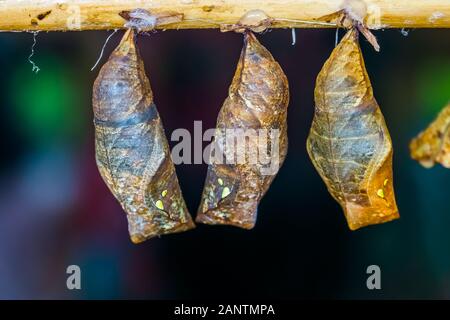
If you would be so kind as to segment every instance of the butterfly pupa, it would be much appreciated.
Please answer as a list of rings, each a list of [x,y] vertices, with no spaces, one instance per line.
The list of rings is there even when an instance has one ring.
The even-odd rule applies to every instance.
[[[169,148],[159,115],[154,102],[149,80],[145,73],[144,64],[136,46],[134,30],[128,29],[124,35],[120,43],[100,70],[93,87],[93,107],[94,115],[96,160],[101,176],[113,194],[120,203],[127,215],[130,237],[135,244],[150,238],[165,234],[185,231],[194,227],[193,223],[182,196]]]
[[[433,167],[435,163],[439,163],[446,168],[450,168],[450,102],[439,114],[437,117],[427,128],[411,141],[410,146],[410,151],[411,157],[419,162],[423,166],[427,168]]]
[[[256,221],[258,204],[268,189],[286,156],[287,150],[287,111],[289,98],[288,81],[280,66],[274,59],[268,50],[262,46],[250,31],[245,31],[244,36],[244,44],[233,80],[229,89],[229,93],[218,115],[214,140],[214,152],[212,151],[201,201],[196,221],[202,223],[224,225],[231,225],[247,229],[253,228]],[[245,144],[244,148],[233,147],[236,141]],[[252,134],[259,135],[256,140]],[[217,157],[217,153],[221,154],[223,158]]]
[[[358,30],[351,28],[330,55],[317,77],[315,91],[315,113],[307,141],[307,150],[313,164],[328,188],[329,192],[341,206],[346,217],[349,228],[353,230],[366,226],[385,222],[399,218],[393,187],[392,159],[393,155],[392,142],[382,113],[374,97],[372,87],[365,66],[358,39]]]

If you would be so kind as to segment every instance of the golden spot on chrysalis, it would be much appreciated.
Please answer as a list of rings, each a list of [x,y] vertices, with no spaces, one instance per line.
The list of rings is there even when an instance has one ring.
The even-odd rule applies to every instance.
[[[163,198],[164,197],[167,195],[168,191],[166,188],[165,190],[163,190],[161,194]]]
[[[217,178],[219,179],[217,180],[219,185],[221,185],[222,187],[223,183],[223,180],[221,178]]]
[[[231,192],[231,190],[227,187],[225,187],[222,192],[221,197],[222,199],[228,196]]]
[[[386,187],[388,182],[389,182],[389,179],[385,179],[383,183],[383,186]]]
[[[384,190],[382,189],[378,189],[377,193],[377,197],[378,196],[383,199],[385,198]]]
[[[161,200],[157,200],[155,204],[156,207],[161,210],[164,210],[163,202]]]

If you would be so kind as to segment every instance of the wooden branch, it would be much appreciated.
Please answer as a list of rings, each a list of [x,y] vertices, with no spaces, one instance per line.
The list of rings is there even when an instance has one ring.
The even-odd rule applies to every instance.
[[[0,31],[17,31],[40,30],[47,31],[90,30],[123,28],[125,20],[118,15],[120,11],[142,8],[154,13],[170,12],[183,14],[183,21],[159,26],[164,29],[207,28],[217,28],[222,24],[235,24],[245,12],[255,9],[260,9],[276,21],[271,27],[286,28],[297,27],[302,28],[323,27],[324,17],[341,10],[346,2],[358,2],[364,6],[367,13],[365,20],[368,27],[372,29],[387,28],[450,28],[450,0],[295,0],[272,0],[268,1],[260,0],[2,0],[0,4]],[[307,22],[295,22],[291,20],[301,20]]]

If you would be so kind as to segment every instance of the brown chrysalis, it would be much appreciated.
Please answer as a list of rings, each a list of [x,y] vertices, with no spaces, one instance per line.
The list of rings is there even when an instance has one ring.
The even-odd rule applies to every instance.
[[[251,32],[247,30],[244,34],[244,44],[234,77],[227,97],[219,113],[214,138],[214,152],[212,151],[203,193],[196,221],[201,223],[231,225],[247,229],[253,228],[256,221],[258,204],[268,189],[285,157],[287,150],[287,110],[289,98],[288,83],[287,79],[281,68],[267,49],[262,46]],[[243,148],[233,147],[236,141],[243,143]],[[223,158],[218,161],[217,154],[221,154]],[[253,134],[258,134],[257,140]]]
[[[181,193],[169,148],[157,109],[153,102],[153,95],[148,78],[145,74],[144,65],[136,46],[134,33],[130,28],[122,38],[121,42],[101,69],[93,87],[93,107],[95,119],[96,155],[97,164],[102,177],[127,214],[130,235],[133,242],[138,243],[155,236],[188,230],[194,227]]]
[[[450,168],[450,102],[439,114],[435,120],[422,132],[410,142],[410,149],[411,157],[419,162],[423,166],[427,168],[433,167],[436,162],[447,168]]]
[[[367,73],[358,40],[358,32],[356,28],[351,28],[332,53],[317,77],[315,92],[315,114],[307,141],[307,150],[313,163],[326,185],[330,193],[343,208],[350,229],[354,230],[364,226],[381,223],[399,218],[393,187],[392,160],[393,152],[390,136],[380,109],[373,95],[372,87]]]

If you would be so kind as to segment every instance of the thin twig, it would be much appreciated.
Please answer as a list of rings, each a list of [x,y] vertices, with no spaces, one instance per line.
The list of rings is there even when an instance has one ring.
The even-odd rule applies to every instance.
[[[31,52],[28,58],[29,63],[32,65],[32,72],[36,73],[36,74],[41,70],[31,58],[33,57],[35,52],[34,50],[37,43],[37,39],[36,39],[39,32],[40,31],[34,31],[32,32],[33,36],[33,43],[31,47]]]
[[[339,40],[339,27],[336,28],[335,39],[335,48],[338,44]]]
[[[91,67],[91,71],[93,71],[101,60],[106,46],[110,39],[118,30],[119,29],[114,29],[114,31],[109,35],[105,41],[105,42],[102,48],[99,56],[96,62],[92,68]]]
[[[275,21],[294,22],[294,23],[305,24],[314,25],[333,26],[338,26],[334,23],[331,23],[319,21],[314,21],[300,20],[294,19],[278,18],[274,18]]]

